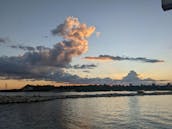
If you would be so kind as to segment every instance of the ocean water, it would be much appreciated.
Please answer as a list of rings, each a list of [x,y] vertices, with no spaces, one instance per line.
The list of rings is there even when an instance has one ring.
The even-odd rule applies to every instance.
[[[66,99],[60,99],[51,101],[34,103],[12,104],[0,105],[0,129],[172,129],[172,95],[162,95],[158,96],[142,96],[120,97],[106,97],[88,98]]]

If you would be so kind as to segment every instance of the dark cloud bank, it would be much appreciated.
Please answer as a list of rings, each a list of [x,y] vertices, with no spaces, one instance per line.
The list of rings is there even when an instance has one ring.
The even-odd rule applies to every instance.
[[[94,57],[90,56],[89,57],[85,57],[85,59],[90,60],[103,60],[101,61],[106,60],[121,61],[125,61],[123,60],[130,61],[138,61],[146,63],[156,63],[165,62],[162,60],[154,59],[150,59],[143,57],[135,57],[137,58],[131,57],[123,57],[117,56],[103,55],[99,55],[98,57]]]
[[[88,69],[92,69],[98,66],[94,64],[87,64],[77,65],[71,66],[70,63],[73,57],[78,56],[84,53],[88,50],[88,43],[87,39],[93,34],[95,30],[95,26],[90,26],[90,27],[85,24],[79,22],[77,18],[71,17],[67,17],[65,21],[54,29],[52,30],[52,34],[57,35],[63,37],[64,40],[60,42],[55,44],[52,48],[48,48],[43,46],[39,46],[35,47],[20,45],[12,45],[8,47],[17,49],[21,49],[27,51],[23,55],[19,56],[13,56],[9,57],[5,56],[0,58],[0,76],[8,78],[22,79],[49,80],[61,82],[77,83],[100,84],[112,84],[123,83],[127,82],[128,83],[133,83],[152,82],[155,80],[151,79],[144,80],[139,78],[136,72],[132,71],[125,77],[121,80],[114,80],[110,78],[82,78],[76,75],[72,75],[63,71],[67,68],[78,69],[82,69],[89,73]],[[144,62],[153,63],[164,62],[160,60],[141,58],[117,57],[106,55],[101,55],[98,57],[84,57],[87,59],[97,60],[96,59],[102,60],[106,59],[111,60],[123,60],[140,61]],[[0,38],[0,44],[6,43],[6,39]]]
[[[78,64],[71,66],[68,68],[79,69],[93,69],[97,67],[97,65],[93,64],[83,64],[81,65]]]

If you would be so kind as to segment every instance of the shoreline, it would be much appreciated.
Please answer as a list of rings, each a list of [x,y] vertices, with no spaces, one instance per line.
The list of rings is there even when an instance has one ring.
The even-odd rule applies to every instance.
[[[57,99],[72,99],[83,98],[87,98],[104,97],[117,97],[134,96],[143,96],[160,95],[172,95],[172,91],[168,91],[170,92],[160,92],[144,93],[116,93],[100,94],[92,94],[76,95],[66,95],[50,96],[45,96],[37,95],[29,96],[17,95],[13,96],[5,95],[0,95],[0,104],[5,104],[22,103],[29,103],[40,102],[49,101]]]

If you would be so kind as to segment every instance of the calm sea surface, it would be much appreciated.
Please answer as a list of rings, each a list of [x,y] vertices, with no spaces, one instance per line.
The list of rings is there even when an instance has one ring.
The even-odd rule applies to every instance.
[[[0,129],[172,129],[172,95],[163,95],[159,96],[144,96],[122,97],[112,97],[90,98],[66,99],[62,99],[44,102],[19,104],[14,104],[0,105]]]

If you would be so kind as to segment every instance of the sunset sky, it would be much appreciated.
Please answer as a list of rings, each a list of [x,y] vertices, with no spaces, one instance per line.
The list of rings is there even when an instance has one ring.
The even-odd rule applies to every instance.
[[[0,88],[4,89],[5,83],[10,88],[19,88],[27,83],[32,84],[51,84],[58,85],[72,83],[81,83],[85,84],[90,83],[110,84],[112,83],[135,82],[139,83],[156,82],[172,82],[172,10],[164,12],[161,7],[161,0],[14,0],[0,0],[0,74],[1,78],[0,83]]]

